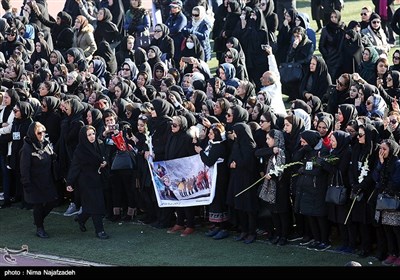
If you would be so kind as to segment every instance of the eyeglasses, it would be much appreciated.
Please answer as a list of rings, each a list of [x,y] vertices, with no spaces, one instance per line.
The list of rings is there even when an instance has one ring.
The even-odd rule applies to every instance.
[[[387,77],[386,79],[387,81],[391,81],[394,80],[390,77]]]
[[[360,133],[356,136],[359,138],[363,137],[364,135],[365,137],[365,133]]]
[[[228,113],[225,115],[228,117],[232,117],[232,114]]]
[[[192,14],[193,17],[198,17],[200,15],[198,14]]]
[[[170,125],[174,128],[180,127],[179,126],[179,125],[175,123],[173,123]]]
[[[371,105],[373,103],[370,101],[366,101],[366,105]]]
[[[123,71],[130,71],[132,69],[128,68],[122,68]]]
[[[15,108],[13,110],[14,113],[21,111],[19,109]]]
[[[380,21],[373,21],[370,23],[374,24],[378,24],[382,22]]]
[[[360,13],[360,16],[367,16],[367,13]]]
[[[39,131],[35,134],[39,135],[42,135],[46,133],[45,129],[44,131]]]
[[[225,55],[225,58],[233,59],[233,56],[229,55]]]
[[[391,124],[395,124],[398,123],[396,119],[391,119],[390,122]]]
[[[162,32],[162,30],[154,30],[155,33]]]
[[[339,81],[341,80],[337,79],[336,81],[339,86],[344,87],[344,84]]]

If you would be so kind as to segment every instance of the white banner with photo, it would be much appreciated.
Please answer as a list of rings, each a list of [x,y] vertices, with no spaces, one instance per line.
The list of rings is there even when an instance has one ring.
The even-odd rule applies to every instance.
[[[217,173],[216,163],[213,167],[206,166],[202,161],[199,154],[193,156],[164,161],[148,162],[151,172],[152,179],[159,207],[181,207],[194,206],[209,205],[214,198],[215,192],[215,185]]]

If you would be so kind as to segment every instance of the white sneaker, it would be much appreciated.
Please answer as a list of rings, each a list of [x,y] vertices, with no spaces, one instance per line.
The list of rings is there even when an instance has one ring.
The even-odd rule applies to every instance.
[[[82,212],[82,205],[79,209],[79,211],[75,214],[80,215]]]
[[[76,206],[73,202],[71,202],[68,208],[64,214],[62,215],[67,216],[71,216],[78,213],[78,209],[77,211]]]

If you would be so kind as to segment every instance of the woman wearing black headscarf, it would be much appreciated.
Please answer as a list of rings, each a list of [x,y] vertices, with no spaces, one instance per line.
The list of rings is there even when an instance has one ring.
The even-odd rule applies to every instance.
[[[359,254],[362,258],[370,255],[372,248],[371,232],[375,214],[374,203],[370,204],[374,198],[369,199],[372,193],[375,193],[374,188],[374,182],[372,176],[372,171],[376,165],[378,156],[378,150],[379,134],[377,130],[373,125],[368,124],[366,125],[359,125],[358,130],[357,143],[353,145],[351,161],[349,172],[349,180],[351,187],[351,199],[356,199],[352,210],[350,216],[351,225],[353,232],[360,232],[361,250]],[[383,242],[378,242],[377,253],[379,259],[383,260],[386,256]],[[379,236],[378,240],[382,240],[384,234],[382,227],[377,227],[376,232]]]
[[[351,73],[357,72],[358,66],[362,60],[362,54],[364,47],[362,43],[361,34],[354,29],[354,28],[360,24],[356,21],[351,21],[348,25],[346,29],[343,42],[341,52],[342,62],[342,66],[341,73],[348,73],[353,74]]]
[[[97,24],[94,32],[94,36],[97,46],[99,45],[102,40],[106,41],[110,43],[112,43],[120,40],[120,34],[119,34],[117,26],[112,22],[113,17],[109,9],[105,8],[101,8],[98,12],[97,17]]]
[[[342,27],[341,18],[341,12],[335,10],[330,13],[330,19],[326,26],[322,29],[321,33],[321,37],[319,43],[319,49],[323,57],[326,62],[329,72],[331,76],[334,81],[342,74],[340,70],[342,59],[342,55],[341,50],[342,42],[344,38],[344,31]]]
[[[340,124],[340,130],[345,131],[346,128],[349,121],[350,121],[357,118],[358,115],[357,110],[355,106],[351,104],[342,104],[338,106],[338,120]]]
[[[256,88],[260,88],[261,86],[260,78],[264,72],[268,70],[268,64],[267,57],[264,50],[259,46],[269,43],[268,38],[268,32],[264,17],[258,8],[253,10],[247,6],[242,12],[240,19],[233,33],[235,37],[237,37],[243,48],[243,50],[246,56],[246,66],[249,78],[249,81],[253,82],[256,86]]]
[[[235,196],[252,184],[257,180],[256,163],[256,158],[254,154],[256,146],[250,127],[239,118],[246,112],[244,108],[236,106],[238,110],[233,112],[230,108],[228,115],[232,115],[236,120],[231,128],[233,141],[231,152],[227,163],[230,169],[230,175],[227,193],[227,203],[231,208],[236,210],[239,220],[239,226],[241,231],[240,235],[235,238],[236,241],[243,241],[246,245],[254,242],[256,238],[256,215],[258,208],[257,188],[252,188],[237,196]]]
[[[27,202],[33,204],[33,210],[34,224],[37,226],[36,235],[41,238],[48,238],[49,236],[44,228],[44,220],[56,204],[57,197],[57,193],[52,174],[52,158],[53,150],[50,143],[45,137],[46,128],[40,122],[34,122],[29,126],[26,137],[24,139],[24,143],[20,153],[20,163],[21,181],[24,191],[24,197]]]
[[[21,204],[20,208],[22,209],[26,206],[28,210],[33,207],[27,204],[24,198],[22,185],[20,179],[20,157],[19,153],[23,145],[23,140],[27,133],[29,127],[32,122],[33,109],[31,105],[27,102],[20,101],[15,104],[13,110],[15,115],[11,130],[12,143],[11,148],[10,162],[10,166],[14,175],[15,184],[16,188],[16,196],[17,200],[21,200]]]
[[[73,191],[72,186],[79,186],[79,191],[81,196],[82,208],[82,213],[77,216],[79,227],[82,232],[86,231],[85,223],[91,216],[95,229],[96,237],[100,239],[107,239],[110,237],[105,233],[102,219],[105,212],[105,206],[103,190],[104,184],[101,173],[105,171],[107,164],[105,157],[105,148],[103,142],[96,137],[96,129],[92,126],[88,125],[81,128],[79,132],[79,143],[74,152],[73,160],[66,179],[67,191]]]
[[[305,100],[310,100],[311,96],[316,96],[321,99],[326,93],[329,86],[332,85],[332,80],[330,75],[328,71],[328,68],[323,58],[318,56],[313,55],[310,62],[309,66],[306,71],[301,82],[300,89],[300,96]]]
[[[387,72],[386,81],[386,87],[380,84],[378,87],[380,95],[382,96],[386,103],[391,105],[392,103],[395,99],[399,100],[400,98],[400,71],[390,70]],[[364,99],[367,100],[368,97]],[[390,108],[393,106],[389,106]]]
[[[32,11],[36,14],[37,18],[45,25],[51,28],[51,33],[54,49],[59,50],[64,56],[68,49],[72,47],[73,39],[74,34],[72,28],[72,17],[68,13],[64,11],[60,11],[57,15],[57,20],[60,19],[59,24],[58,21],[53,21],[46,19],[39,10],[34,8],[34,4]]]
[[[338,158],[334,161],[329,161],[324,160],[320,161],[323,168],[329,172],[329,181],[333,186],[337,186],[336,182],[343,186],[348,190],[350,189],[349,179],[348,175],[351,158],[351,146],[350,148],[351,136],[349,133],[337,129],[331,136],[331,147],[328,157]],[[328,203],[328,219],[332,222],[338,225],[341,239],[341,245],[335,250],[337,251],[347,253],[354,253],[356,246],[356,235],[350,229],[348,225],[351,223],[344,224],[348,211],[349,211],[351,202],[349,198],[349,193],[347,193],[346,204],[342,205],[337,205],[332,203]]]
[[[393,140],[387,139],[381,142],[379,153],[379,160],[374,170],[372,175],[375,182],[378,193],[385,193],[392,197],[400,195],[400,160],[398,157],[400,150],[400,145]],[[400,261],[398,257],[400,253],[400,222],[399,217],[400,213],[398,208],[394,210],[382,210],[378,211],[385,234],[387,242],[389,256],[381,264],[397,266],[400,265]]]
[[[320,135],[317,131],[307,130],[300,134],[301,149],[295,152],[293,157],[293,161],[300,161],[303,163],[297,171],[299,175],[296,182],[296,194],[294,206],[294,212],[304,215],[311,230],[314,240],[307,248],[319,251],[323,251],[331,247],[329,240],[329,229],[327,217],[327,210],[325,200],[327,185],[327,172],[323,170],[320,164],[318,164],[318,158],[327,155],[328,150],[323,147]]]

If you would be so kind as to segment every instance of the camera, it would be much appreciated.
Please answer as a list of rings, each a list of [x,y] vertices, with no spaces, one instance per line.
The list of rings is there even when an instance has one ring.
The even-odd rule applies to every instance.
[[[119,125],[117,124],[112,124],[114,125],[109,125],[109,129],[112,130],[118,130],[119,129]]]
[[[126,135],[130,137],[133,136],[132,132],[132,128],[131,127],[127,127],[126,130]]]

